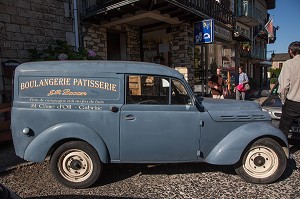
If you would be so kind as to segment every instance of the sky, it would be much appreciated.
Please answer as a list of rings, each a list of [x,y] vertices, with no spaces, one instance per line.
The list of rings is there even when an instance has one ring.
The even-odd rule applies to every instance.
[[[274,27],[279,26],[279,30],[277,30],[276,35],[277,36],[276,40],[274,44],[268,44],[267,47],[267,57],[271,57],[271,53],[274,51],[275,54],[282,53],[287,53],[288,46],[291,42],[296,41],[300,41],[300,27],[299,23],[300,15],[300,0],[276,0],[276,5],[275,9],[269,10],[268,11],[269,15],[270,13],[270,18],[274,18]]]

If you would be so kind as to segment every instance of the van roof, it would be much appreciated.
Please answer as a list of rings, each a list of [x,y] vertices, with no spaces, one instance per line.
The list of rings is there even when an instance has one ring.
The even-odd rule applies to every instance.
[[[30,62],[24,63],[18,66],[16,70],[16,75],[19,73],[26,74],[30,73],[32,75],[36,73],[46,75],[46,73],[54,75],[54,74],[65,75],[78,74],[79,71],[83,75],[88,75],[100,73],[114,73],[137,74],[142,74],[163,75],[175,77],[180,79],[183,78],[183,75],[177,71],[169,67],[164,66],[152,63],[143,62],[127,61],[112,61],[94,60],[78,61],[52,61]]]

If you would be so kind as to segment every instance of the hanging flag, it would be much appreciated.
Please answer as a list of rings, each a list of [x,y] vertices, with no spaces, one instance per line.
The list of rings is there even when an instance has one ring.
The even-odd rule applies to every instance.
[[[269,40],[274,38],[274,32],[273,19],[271,19],[266,23],[265,28],[267,30],[268,34],[268,42],[269,44]]]

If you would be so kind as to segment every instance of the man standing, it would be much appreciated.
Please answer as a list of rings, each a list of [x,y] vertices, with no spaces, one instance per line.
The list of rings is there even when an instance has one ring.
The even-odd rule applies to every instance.
[[[211,89],[211,92],[213,96],[213,98],[218,99],[224,99],[223,92],[224,81],[222,76],[220,74],[222,69],[218,68],[217,67],[216,74],[212,75],[208,83],[208,85]]]
[[[299,122],[300,116],[300,42],[296,41],[291,43],[288,48],[288,52],[290,55],[291,59],[284,62],[283,66],[278,79],[279,85],[278,91],[283,104],[282,109],[282,113],[279,128],[287,137],[293,121],[294,120],[298,121],[300,126],[300,120]]]

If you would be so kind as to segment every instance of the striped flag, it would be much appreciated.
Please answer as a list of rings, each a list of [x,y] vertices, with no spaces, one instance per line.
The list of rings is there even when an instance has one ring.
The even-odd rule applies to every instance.
[[[274,38],[274,32],[273,19],[271,19],[266,23],[265,28],[267,30],[268,34],[268,42],[269,44],[269,40],[272,38]]]

